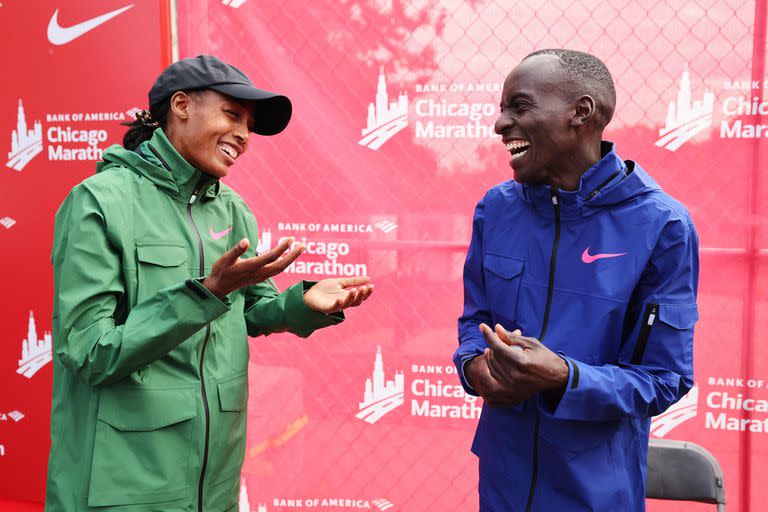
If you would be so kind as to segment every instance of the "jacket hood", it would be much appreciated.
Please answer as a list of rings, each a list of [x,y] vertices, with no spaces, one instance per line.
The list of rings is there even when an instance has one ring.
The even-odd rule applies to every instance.
[[[601,145],[602,158],[582,175],[577,190],[571,191],[557,190],[558,199],[563,211],[578,212],[583,216],[589,215],[600,208],[624,202],[661,188],[638,164],[631,160],[623,161],[616,152],[614,143],[605,141]],[[514,183],[521,197],[537,207],[541,205],[551,205],[552,201],[550,185],[534,185]]]
[[[103,155],[103,161],[97,164],[97,173],[116,167],[124,168],[142,176],[172,196],[187,203],[197,188],[197,197],[213,197],[219,192],[219,179],[196,169],[181,156],[168,139],[161,128],[157,128],[153,134],[150,140],[142,142],[133,152],[120,145],[113,145],[106,149]]]

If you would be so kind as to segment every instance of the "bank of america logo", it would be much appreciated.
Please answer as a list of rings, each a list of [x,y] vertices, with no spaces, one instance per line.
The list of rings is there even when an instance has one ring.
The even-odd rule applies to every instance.
[[[17,224],[15,220],[9,217],[5,217],[1,219],[0,220],[0,225],[1,225],[7,229],[10,229],[13,225]]]
[[[380,70],[374,102],[369,103],[366,128],[362,130],[362,137],[357,143],[376,151],[386,142],[396,134],[408,126],[408,98],[406,93],[400,92],[397,101],[389,102],[385,76],[381,67]]]
[[[263,230],[257,244],[257,249],[256,249],[259,254],[263,253],[271,249],[272,245],[272,235],[270,230]]]
[[[251,512],[245,478],[241,478],[238,512]],[[261,503],[258,506],[257,512],[267,512],[266,505]]]
[[[672,430],[681,424],[695,417],[698,412],[698,396],[699,390],[696,385],[685,396],[663,413],[653,418],[651,422],[650,434],[656,437],[663,438]]]
[[[377,499],[370,502],[375,506],[379,509],[379,510],[384,511],[388,510],[393,507],[394,507],[394,504],[385,499]]]
[[[31,378],[44,366],[52,360],[52,337],[50,332],[44,332],[43,340],[38,339],[33,313],[30,310],[28,334],[27,338],[23,340],[22,347],[22,354],[17,372],[27,378]]]
[[[17,171],[21,171],[35,156],[41,152],[43,148],[42,139],[42,126],[40,120],[34,121],[32,130],[28,128],[22,102],[19,98],[17,117],[17,127],[12,132],[11,150],[8,154],[9,159],[6,166]]]
[[[356,417],[369,423],[374,424],[385,415],[400,406],[404,403],[404,376],[402,371],[395,371],[394,380],[385,380],[383,361],[380,346],[378,346],[375,358],[373,374],[371,378],[366,379],[364,395],[364,400],[359,403],[359,411]]]
[[[382,231],[387,234],[396,229],[398,226],[397,224],[389,220],[384,220],[376,223],[374,226]]]
[[[688,70],[684,70],[681,77],[677,100],[669,102],[666,124],[659,132],[660,138],[656,141],[655,146],[663,147],[671,151],[675,151],[686,142],[701,132],[712,126],[714,106],[714,95],[710,90],[705,91],[701,100],[692,101],[690,79]]]
[[[14,422],[18,422],[25,417],[24,414],[17,410],[15,410],[8,413],[8,417],[10,417]]]

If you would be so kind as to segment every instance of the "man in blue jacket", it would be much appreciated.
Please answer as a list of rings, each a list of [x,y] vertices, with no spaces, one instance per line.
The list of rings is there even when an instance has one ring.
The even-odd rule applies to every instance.
[[[466,392],[485,398],[472,450],[480,459],[480,511],[516,512],[545,511],[644,511],[645,477],[650,420],[686,394],[693,384],[692,341],[697,314],[698,240],[690,215],[635,162],[621,160],[612,143],[602,141],[602,133],[615,111],[615,87],[605,64],[590,54],[567,50],[541,50],[526,57],[506,78],[502,92],[501,113],[494,127],[511,156],[514,179],[491,188],[477,205],[464,272],[464,309],[459,321],[459,346],[453,359]]]

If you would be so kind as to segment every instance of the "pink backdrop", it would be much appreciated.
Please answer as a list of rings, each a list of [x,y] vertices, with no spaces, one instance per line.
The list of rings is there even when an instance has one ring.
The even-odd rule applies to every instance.
[[[320,510],[405,511],[476,510],[477,464],[469,449],[480,403],[461,393],[451,362],[461,301],[461,271],[474,205],[487,188],[510,177],[507,155],[492,130],[504,76],[526,53],[548,46],[587,50],[604,59],[618,83],[618,110],[607,134],[623,157],[637,160],[671,193],[690,208],[701,239],[700,315],[695,344],[696,388],[679,405],[653,423],[654,436],[697,442],[711,451],[723,465],[729,510],[759,511],[766,500],[768,405],[768,361],[758,344],[766,323],[768,231],[762,217],[766,209],[764,76],[766,1],[697,1],[624,6],[624,2],[585,0],[568,3],[490,0],[301,2],[264,3],[253,0],[178,0],[180,57],[210,52],[242,68],[258,86],[287,94],[294,102],[294,119],[282,135],[257,139],[226,180],[247,200],[259,222],[264,247],[289,234],[306,239],[311,250],[277,282],[283,287],[300,279],[368,273],[375,278],[376,295],[339,327],[318,332],[305,342],[283,335],[252,340],[248,440],[241,510],[266,511]],[[156,21],[140,23],[140,36],[128,18],[159,20],[160,13],[138,3],[74,48],[51,46],[42,35],[55,6],[47,8],[0,7],[0,24],[22,15],[36,22],[38,34],[13,26],[15,68],[30,73],[2,83],[1,129],[10,152],[19,99],[23,98],[27,123],[41,119],[45,148],[22,171],[0,170],[0,245],[16,250],[1,252],[4,293],[0,413],[23,412],[23,420],[1,419],[0,495],[40,497],[47,447],[50,365],[45,365],[30,380],[17,372],[32,309],[39,338],[50,328],[50,247],[52,215],[69,187],[93,171],[93,162],[49,162],[46,113],[126,110],[143,104],[143,95],[159,69],[162,38],[155,34]],[[78,4],[70,23],[124,6],[112,1]],[[649,511],[696,511],[711,507],[651,502]],[[121,133],[114,122],[107,131],[111,142]],[[120,30],[126,35],[101,41]]]

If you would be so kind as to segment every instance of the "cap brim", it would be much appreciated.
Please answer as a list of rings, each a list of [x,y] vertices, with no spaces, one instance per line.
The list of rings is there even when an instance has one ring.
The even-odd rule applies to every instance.
[[[243,84],[233,84],[218,84],[209,86],[209,88],[238,99],[251,101],[254,106],[254,124],[251,130],[255,133],[268,136],[277,134],[284,130],[290,120],[292,112],[292,105],[289,99],[285,96],[267,91]]]

